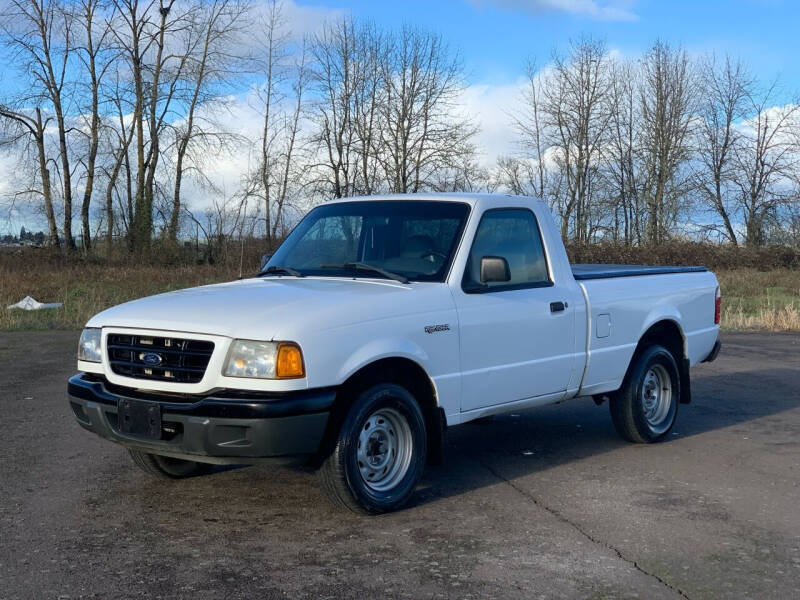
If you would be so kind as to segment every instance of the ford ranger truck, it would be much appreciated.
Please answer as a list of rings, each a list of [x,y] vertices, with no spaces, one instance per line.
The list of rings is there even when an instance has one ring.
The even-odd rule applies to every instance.
[[[380,513],[396,509],[410,498],[427,462],[440,460],[446,428],[479,418],[589,396],[608,402],[615,429],[630,443],[662,441],[675,425],[679,404],[690,402],[690,366],[717,358],[721,294],[716,277],[705,268],[610,265],[570,265],[560,235],[545,202],[507,195],[444,195],[435,194],[336,199],[309,211],[255,277],[151,296],[109,308],[90,319],[79,340],[77,373],[68,382],[69,403],[80,426],[128,449],[135,465],[154,477],[181,478],[208,472],[210,464],[251,464],[269,460],[313,464],[322,487],[335,502],[358,513]]]

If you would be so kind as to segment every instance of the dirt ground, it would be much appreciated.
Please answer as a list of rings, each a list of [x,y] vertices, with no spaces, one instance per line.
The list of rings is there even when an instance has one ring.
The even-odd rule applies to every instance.
[[[677,426],[667,442],[649,446],[630,445],[616,437],[606,408],[586,398],[450,429],[444,466],[429,469],[408,508],[382,517],[359,517],[332,507],[318,489],[312,473],[268,466],[221,470],[211,475],[177,482],[153,481],[133,467],[125,450],[85,432],[75,423],[65,397],[66,378],[73,373],[76,332],[0,333],[0,598],[360,598],[800,598],[800,334],[724,334],[721,358],[693,370],[694,403],[680,406]]]

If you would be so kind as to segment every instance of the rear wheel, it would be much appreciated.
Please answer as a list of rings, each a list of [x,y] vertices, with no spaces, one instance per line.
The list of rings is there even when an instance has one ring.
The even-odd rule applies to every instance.
[[[143,471],[149,475],[162,478],[175,479],[185,478],[205,474],[210,471],[211,466],[207,464],[158,455],[130,449],[129,452],[134,463]]]
[[[334,502],[355,512],[373,514],[395,510],[404,504],[412,494],[424,468],[426,455],[426,433],[423,415],[413,395],[401,385],[382,383],[374,386],[361,393],[351,407],[339,431],[334,447],[318,471],[321,486]]]
[[[680,376],[675,358],[667,349],[659,345],[653,345],[641,352],[635,359],[621,389],[611,397],[610,408],[612,420],[619,435],[629,441],[637,443],[649,443],[661,440],[668,434],[675,424],[680,394]]]

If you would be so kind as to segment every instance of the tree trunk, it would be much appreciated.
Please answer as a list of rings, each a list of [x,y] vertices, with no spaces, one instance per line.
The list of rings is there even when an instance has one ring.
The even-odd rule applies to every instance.
[[[61,106],[60,98],[54,105],[58,130],[59,146],[62,170],[64,210],[64,227],[63,227],[65,242],[65,246],[69,249],[75,249],[75,241],[72,234],[72,197],[70,163],[68,153],[65,122]]]
[[[181,199],[180,201],[181,193],[184,153],[185,153],[185,143],[183,149],[179,149],[177,156],[176,163],[175,183],[174,185],[172,207],[168,229],[168,239],[173,243],[177,242],[177,237],[178,233]]]
[[[95,168],[99,142],[99,109],[98,88],[99,84],[96,67],[96,59],[92,28],[93,24],[94,8],[89,4],[84,11],[86,32],[88,60],[87,65],[89,69],[91,92],[91,108],[90,145],[87,160],[87,174],[82,203],[81,210],[83,245],[87,251],[91,248],[90,215],[90,206],[95,176]]]
[[[45,213],[48,225],[49,237],[49,243],[56,247],[60,247],[58,232],[52,201],[52,194],[49,170],[47,166],[47,161],[45,153],[45,137],[44,126],[41,115],[41,111],[38,107],[36,110],[36,142],[40,174],[42,182],[42,192],[44,203]]]

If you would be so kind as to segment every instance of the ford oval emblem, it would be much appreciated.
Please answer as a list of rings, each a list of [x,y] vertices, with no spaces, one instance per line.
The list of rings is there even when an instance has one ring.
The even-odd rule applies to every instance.
[[[161,364],[163,360],[160,354],[149,352],[144,354],[140,357],[143,363],[149,366],[157,366]]]

